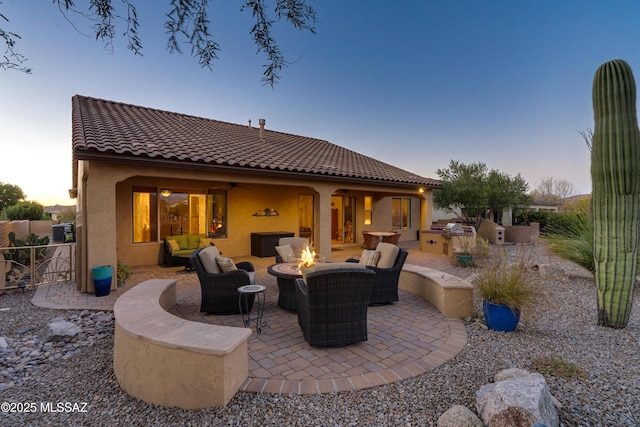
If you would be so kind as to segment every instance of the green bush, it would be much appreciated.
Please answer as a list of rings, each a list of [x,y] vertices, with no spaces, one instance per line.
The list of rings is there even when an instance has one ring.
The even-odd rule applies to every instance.
[[[5,208],[4,213],[8,220],[41,220],[44,215],[44,207],[40,204],[36,202],[20,202],[15,205]]]

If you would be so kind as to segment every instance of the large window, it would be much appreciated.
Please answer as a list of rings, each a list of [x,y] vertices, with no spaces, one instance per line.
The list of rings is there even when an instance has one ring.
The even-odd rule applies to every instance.
[[[156,188],[140,187],[134,187],[133,192],[133,241],[137,243],[155,241],[157,238],[157,198],[158,194]]]
[[[364,199],[364,225],[371,225],[372,223],[372,196],[365,196]]]
[[[133,191],[133,239],[135,243],[156,241],[170,235],[191,234],[206,234],[214,238],[226,237],[226,191],[210,190],[205,194],[193,193],[186,191],[169,191],[158,193],[157,188],[135,187]]]
[[[401,198],[392,198],[392,228],[397,229],[406,229],[411,228],[411,198]]]

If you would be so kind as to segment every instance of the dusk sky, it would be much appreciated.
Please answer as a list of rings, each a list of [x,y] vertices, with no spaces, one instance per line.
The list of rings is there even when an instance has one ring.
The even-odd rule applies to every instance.
[[[74,204],[67,191],[71,186],[71,96],[78,94],[242,124],[264,118],[268,129],[323,139],[429,178],[437,178],[436,169],[447,167],[451,158],[465,163],[480,162],[513,176],[520,172],[533,190],[544,176],[570,181],[579,193],[590,193],[590,153],[578,131],[594,126],[591,93],[593,76],[600,63],[621,57],[640,76],[640,1],[620,0],[460,0],[312,0],[317,13],[316,35],[297,31],[283,21],[274,26],[275,35],[291,65],[284,69],[274,89],[261,83],[262,67],[266,62],[249,35],[253,20],[249,11],[240,12],[241,1],[210,1],[210,29],[222,49],[212,71],[200,67],[185,45],[183,54],[168,54],[164,22],[169,0],[136,0],[144,56],[134,56],[126,47],[126,39],[117,37],[112,52],[96,41],[88,22],[74,15],[68,16],[76,25],[76,30],[50,0],[1,0],[0,11],[10,22],[0,21],[0,28],[22,35],[14,49],[28,58],[31,75],[15,71],[0,71],[1,182],[19,185],[30,200],[45,204]],[[77,0],[78,7],[85,8],[86,0]]]

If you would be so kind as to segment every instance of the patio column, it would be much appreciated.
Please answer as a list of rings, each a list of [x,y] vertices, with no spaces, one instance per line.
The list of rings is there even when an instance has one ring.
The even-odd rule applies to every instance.
[[[83,215],[83,242],[87,242],[78,259],[77,269],[81,272],[80,283],[77,287],[83,292],[93,293],[95,291],[93,283],[92,271],[93,267],[104,265],[111,265],[114,269],[112,280],[112,290],[117,289],[117,279],[114,271],[117,266],[116,241],[116,217],[118,210],[116,203],[116,192],[117,174],[107,167],[102,166],[96,163],[92,163],[90,168],[85,168],[83,178],[86,183],[83,187],[84,210]]]
[[[433,204],[432,191],[428,190],[420,196],[420,231],[429,229],[432,222],[432,208]],[[422,239],[422,235],[420,232],[419,239],[420,251],[426,251],[426,240]]]
[[[331,196],[335,188],[330,188],[324,186],[315,188],[318,193],[316,197],[316,208],[315,217],[317,218],[316,223],[316,228],[317,232],[316,237],[315,248],[316,252],[324,256],[327,262],[331,261]]]

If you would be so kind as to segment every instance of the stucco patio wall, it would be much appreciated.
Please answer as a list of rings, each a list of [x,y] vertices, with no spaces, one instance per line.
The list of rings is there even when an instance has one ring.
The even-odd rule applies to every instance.
[[[505,238],[506,242],[517,243],[533,243],[539,240],[540,227],[540,223],[532,223],[528,226],[505,226]]]
[[[248,352],[247,341],[251,333],[251,329],[214,325],[184,320],[165,311],[176,303],[176,280],[166,279],[152,279],[139,284],[118,298],[115,304],[114,373],[122,389],[132,396],[151,404],[186,409],[198,409],[226,405],[236,393],[248,376]]]
[[[399,288],[420,296],[438,308],[440,312],[446,316],[464,318],[472,316],[473,312],[473,284],[465,280],[444,272],[426,267],[409,264],[405,264],[400,275]]]

